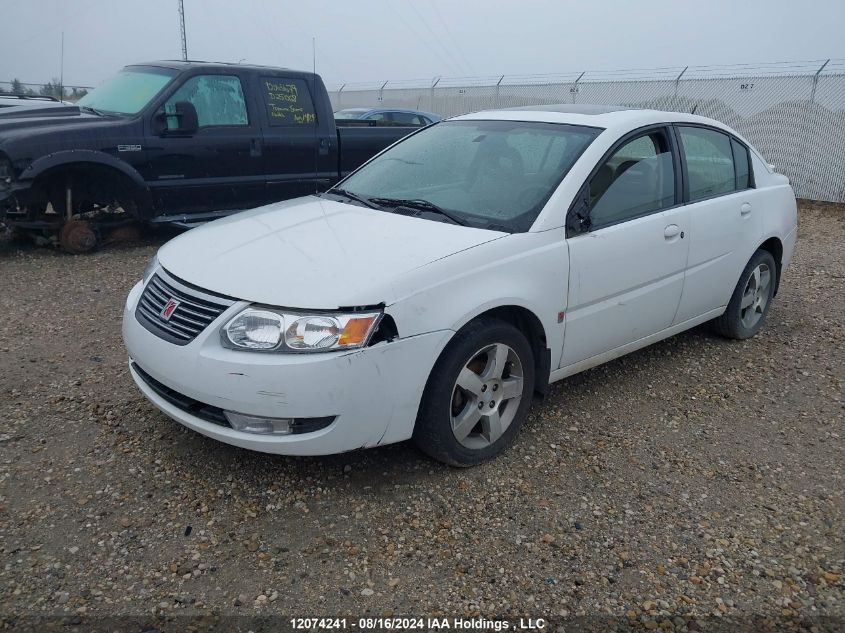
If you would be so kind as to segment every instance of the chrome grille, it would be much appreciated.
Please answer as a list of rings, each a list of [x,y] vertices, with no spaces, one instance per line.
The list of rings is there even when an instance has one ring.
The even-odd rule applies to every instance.
[[[190,342],[236,301],[202,291],[159,271],[150,280],[142,293],[135,312],[136,318],[147,329],[161,338],[178,345],[184,345]],[[170,300],[179,302],[168,318],[163,315],[165,308]]]

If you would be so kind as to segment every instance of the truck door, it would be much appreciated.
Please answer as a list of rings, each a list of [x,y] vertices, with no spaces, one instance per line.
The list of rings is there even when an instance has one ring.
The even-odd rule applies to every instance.
[[[303,78],[272,74],[259,75],[259,92],[263,107],[263,139],[268,187],[267,192],[268,201],[288,199],[312,193],[319,189],[325,189],[328,184],[318,173],[326,170],[326,157],[334,155],[333,146],[336,142],[333,122],[318,122],[310,82]],[[326,127],[332,131],[331,137],[323,132]],[[331,173],[336,175],[336,166],[332,164]]]
[[[147,146],[149,161],[149,181],[156,206],[162,214],[166,214],[248,208],[260,202],[264,184],[262,164],[262,142],[257,113],[251,111],[249,100],[245,98],[249,87],[245,83],[248,78],[222,72],[205,71],[189,77],[155,110],[151,127],[154,131]],[[196,108],[198,128],[193,133],[180,133],[176,116],[176,103],[188,101]],[[156,120],[165,120],[164,130],[156,134]]]

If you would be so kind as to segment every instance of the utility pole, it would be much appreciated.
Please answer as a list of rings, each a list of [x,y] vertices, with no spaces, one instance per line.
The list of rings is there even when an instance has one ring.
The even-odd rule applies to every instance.
[[[61,46],[60,69],[60,75],[59,96],[60,100],[64,100],[64,84],[63,79],[64,57],[64,31],[62,31],[61,36]]]
[[[184,0],[178,0],[178,6],[180,22],[181,39],[182,53],[182,59],[187,62],[188,59],[186,37],[185,21],[184,4]]]

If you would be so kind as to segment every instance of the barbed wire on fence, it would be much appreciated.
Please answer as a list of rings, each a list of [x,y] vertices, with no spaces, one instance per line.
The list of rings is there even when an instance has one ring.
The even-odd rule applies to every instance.
[[[845,58],[758,64],[742,64],[567,72],[545,75],[506,75],[475,77],[437,77],[427,80],[391,80],[342,84],[329,92],[335,110],[352,107],[397,107],[427,110],[447,117],[484,109],[565,103],[588,103],[692,112],[722,121],[743,134],[782,173],[789,177],[799,197],[845,203]]]

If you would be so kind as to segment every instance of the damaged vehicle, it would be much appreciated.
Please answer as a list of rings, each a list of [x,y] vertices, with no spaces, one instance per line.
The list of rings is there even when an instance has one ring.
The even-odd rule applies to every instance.
[[[741,136],[719,122],[695,115],[595,106],[540,106],[464,115],[424,128],[377,156],[327,192],[268,206],[208,224],[164,244],[128,296],[123,317],[123,332],[133,381],[153,404],[181,424],[216,440],[253,450],[286,455],[321,455],[412,439],[426,454],[451,465],[471,466],[498,454],[513,441],[535,397],[545,394],[552,383],[708,321],[727,338],[747,339],[761,330],[794,249],[798,214],[793,190]]]
[[[43,241],[57,241],[67,252],[80,253],[93,249],[109,232],[128,224],[178,224],[184,227],[238,211],[323,190],[389,145],[416,128],[399,126],[338,128],[322,78],[312,73],[260,66],[167,61],[128,66],[71,106],[58,102],[17,99],[22,105],[0,108],[0,223]]]

